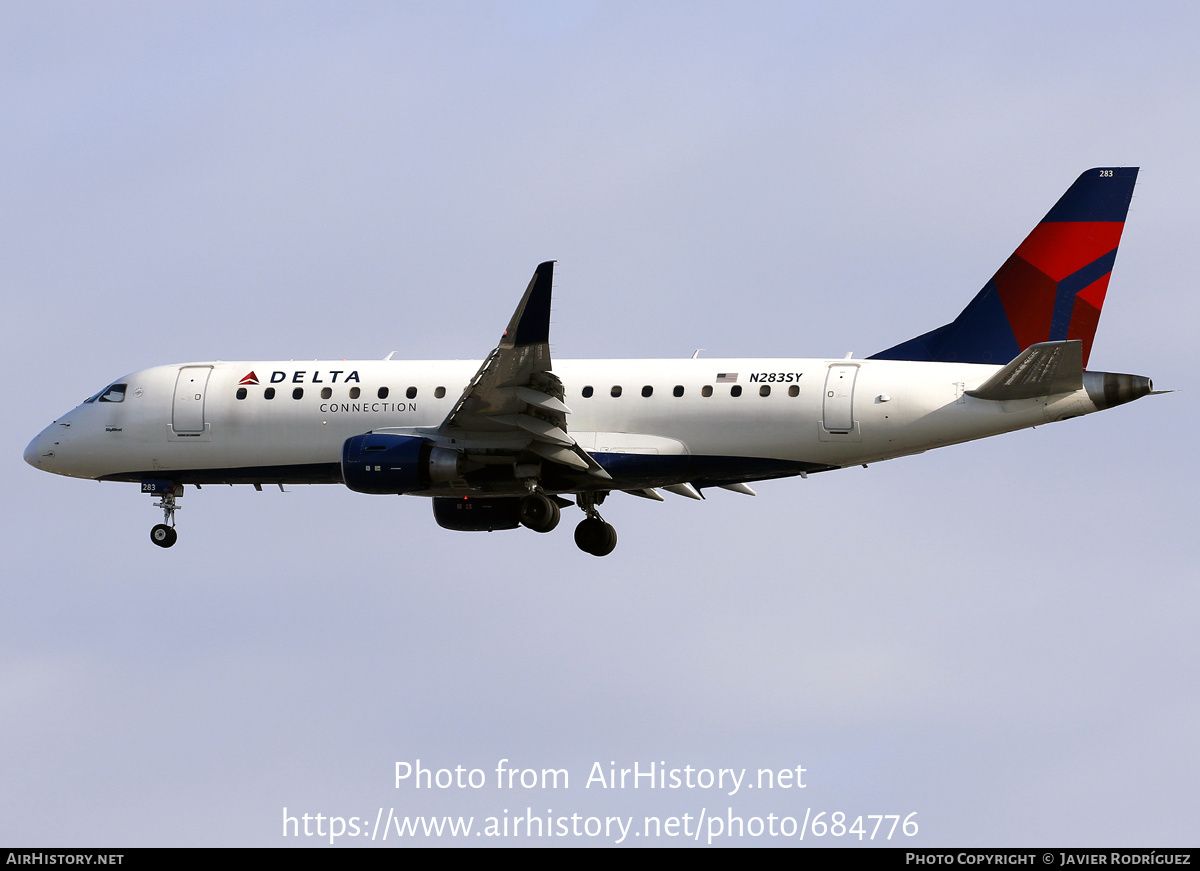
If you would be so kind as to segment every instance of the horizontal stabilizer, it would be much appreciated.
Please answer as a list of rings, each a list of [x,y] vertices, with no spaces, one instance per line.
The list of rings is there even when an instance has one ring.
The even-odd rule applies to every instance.
[[[1083,388],[1083,343],[1079,340],[1036,343],[1020,353],[1014,359],[976,389],[967,391],[967,395],[984,400],[1020,400],[1073,392]]]

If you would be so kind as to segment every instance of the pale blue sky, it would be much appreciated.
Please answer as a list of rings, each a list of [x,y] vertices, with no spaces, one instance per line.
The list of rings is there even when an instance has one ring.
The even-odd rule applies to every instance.
[[[0,842],[43,845],[280,845],[281,808],[324,814],[537,812],[676,815],[729,806],[742,813],[919,813],[919,845],[1194,845],[1200,768],[1195,585],[1194,328],[1200,13],[1178,4],[1017,3],[988,10],[949,4],[427,3],[0,3],[0,351],[11,386],[1,462],[4,630],[0,635]],[[866,355],[950,320],[1082,170],[1099,164],[1143,167],[1090,365],[1146,375],[1179,392],[1066,423],[874,466],[761,485],[757,499],[717,491],[704,503],[612,497],[604,513],[621,534],[617,552],[600,561],[575,550],[570,513],[556,533],[455,534],[436,528],[425,500],[363,497],[338,488],[207,488],[182,500],[179,545],[161,552],[146,539],[157,513],[136,488],[40,475],[19,459],[26,442],[52,419],[121,374],[155,364],[213,359],[485,356],[538,262],[558,259],[552,341],[558,357]],[[802,795],[599,794],[580,788],[593,762],[807,768]],[[579,789],[511,798],[488,790],[420,795],[391,788],[395,760],[492,769],[498,759],[569,769]]]

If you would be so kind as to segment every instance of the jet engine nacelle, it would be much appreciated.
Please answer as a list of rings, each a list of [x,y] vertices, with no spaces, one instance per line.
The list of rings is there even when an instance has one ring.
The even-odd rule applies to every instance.
[[[417,492],[426,489],[433,483],[445,482],[460,477],[464,459],[459,452],[437,446],[432,442],[421,437],[369,432],[346,440],[343,446],[341,466],[343,480],[347,487],[357,492],[373,494],[401,494]]]
[[[513,529],[520,525],[520,497],[471,497],[465,498],[433,497],[433,516],[440,527],[457,531],[487,531]]]

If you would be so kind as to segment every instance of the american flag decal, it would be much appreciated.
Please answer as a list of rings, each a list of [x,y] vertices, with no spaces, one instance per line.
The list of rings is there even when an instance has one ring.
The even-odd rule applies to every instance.
[[[738,379],[738,373],[718,373],[716,377],[716,383],[735,383]]]

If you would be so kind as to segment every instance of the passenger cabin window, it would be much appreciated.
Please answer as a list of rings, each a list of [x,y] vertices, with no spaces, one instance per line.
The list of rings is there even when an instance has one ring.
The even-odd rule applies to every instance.
[[[799,395],[800,389],[798,385],[791,385],[788,390],[788,395],[791,397],[796,397]]]
[[[409,400],[416,398],[418,391],[416,387],[410,386],[406,392],[406,396]]]
[[[377,392],[377,397],[380,399],[386,399],[389,394],[389,388],[385,387],[380,387]]]
[[[326,387],[321,390],[321,398],[326,400],[331,398],[332,392],[331,388]]]
[[[438,386],[435,390],[434,394],[436,399],[441,399],[445,397],[446,392],[446,388],[443,386]]]
[[[292,395],[293,399],[298,400],[303,397],[304,391],[302,387],[298,387],[293,390]]]
[[[643,397],[648,397],[652,396],[653,392],[653,387],[648,385],[643,387],[641,393]]]
[[[713,389],[711,385],[705,385],[702,389],[701,393],[703,397],[711,397],[713,393]]]
[[[582,398],[590,398],[593,396],[594,390],[592,386],[589,385],[582,388]]]
[[[358,399],[360,396],[360,388],[356,386],[350,389],[349,396],[350,399]]]
[[[615,384],[611,389],[610,393],[612,397],[616,398],[621,396],[622,390],[621,386]]]
[[[676,397],[683,397],[685,390],[684,386],[680,385],[676,385],[673,390],[673,395]]]
[[[264,399],[271,400],[275,398],[276,391],[274,387],[267,387],[264,391]]]
[[[99,395],[98,402],[108,402],[119,403],[124,401],[127,385],[123,383],[111,385]]]
[[[738,397],[742,394],[742,389],[741,385],[735,385],[731,388],[730,395],[734,397]]]
[[[769,385],[762,385],[760,388],[760,396],[766,397],[770,395],[771,389]]]
[[[247,391],[245,387],[239,387],[236,393],[236,400],[242,400],[246,399],[247,395]]]

